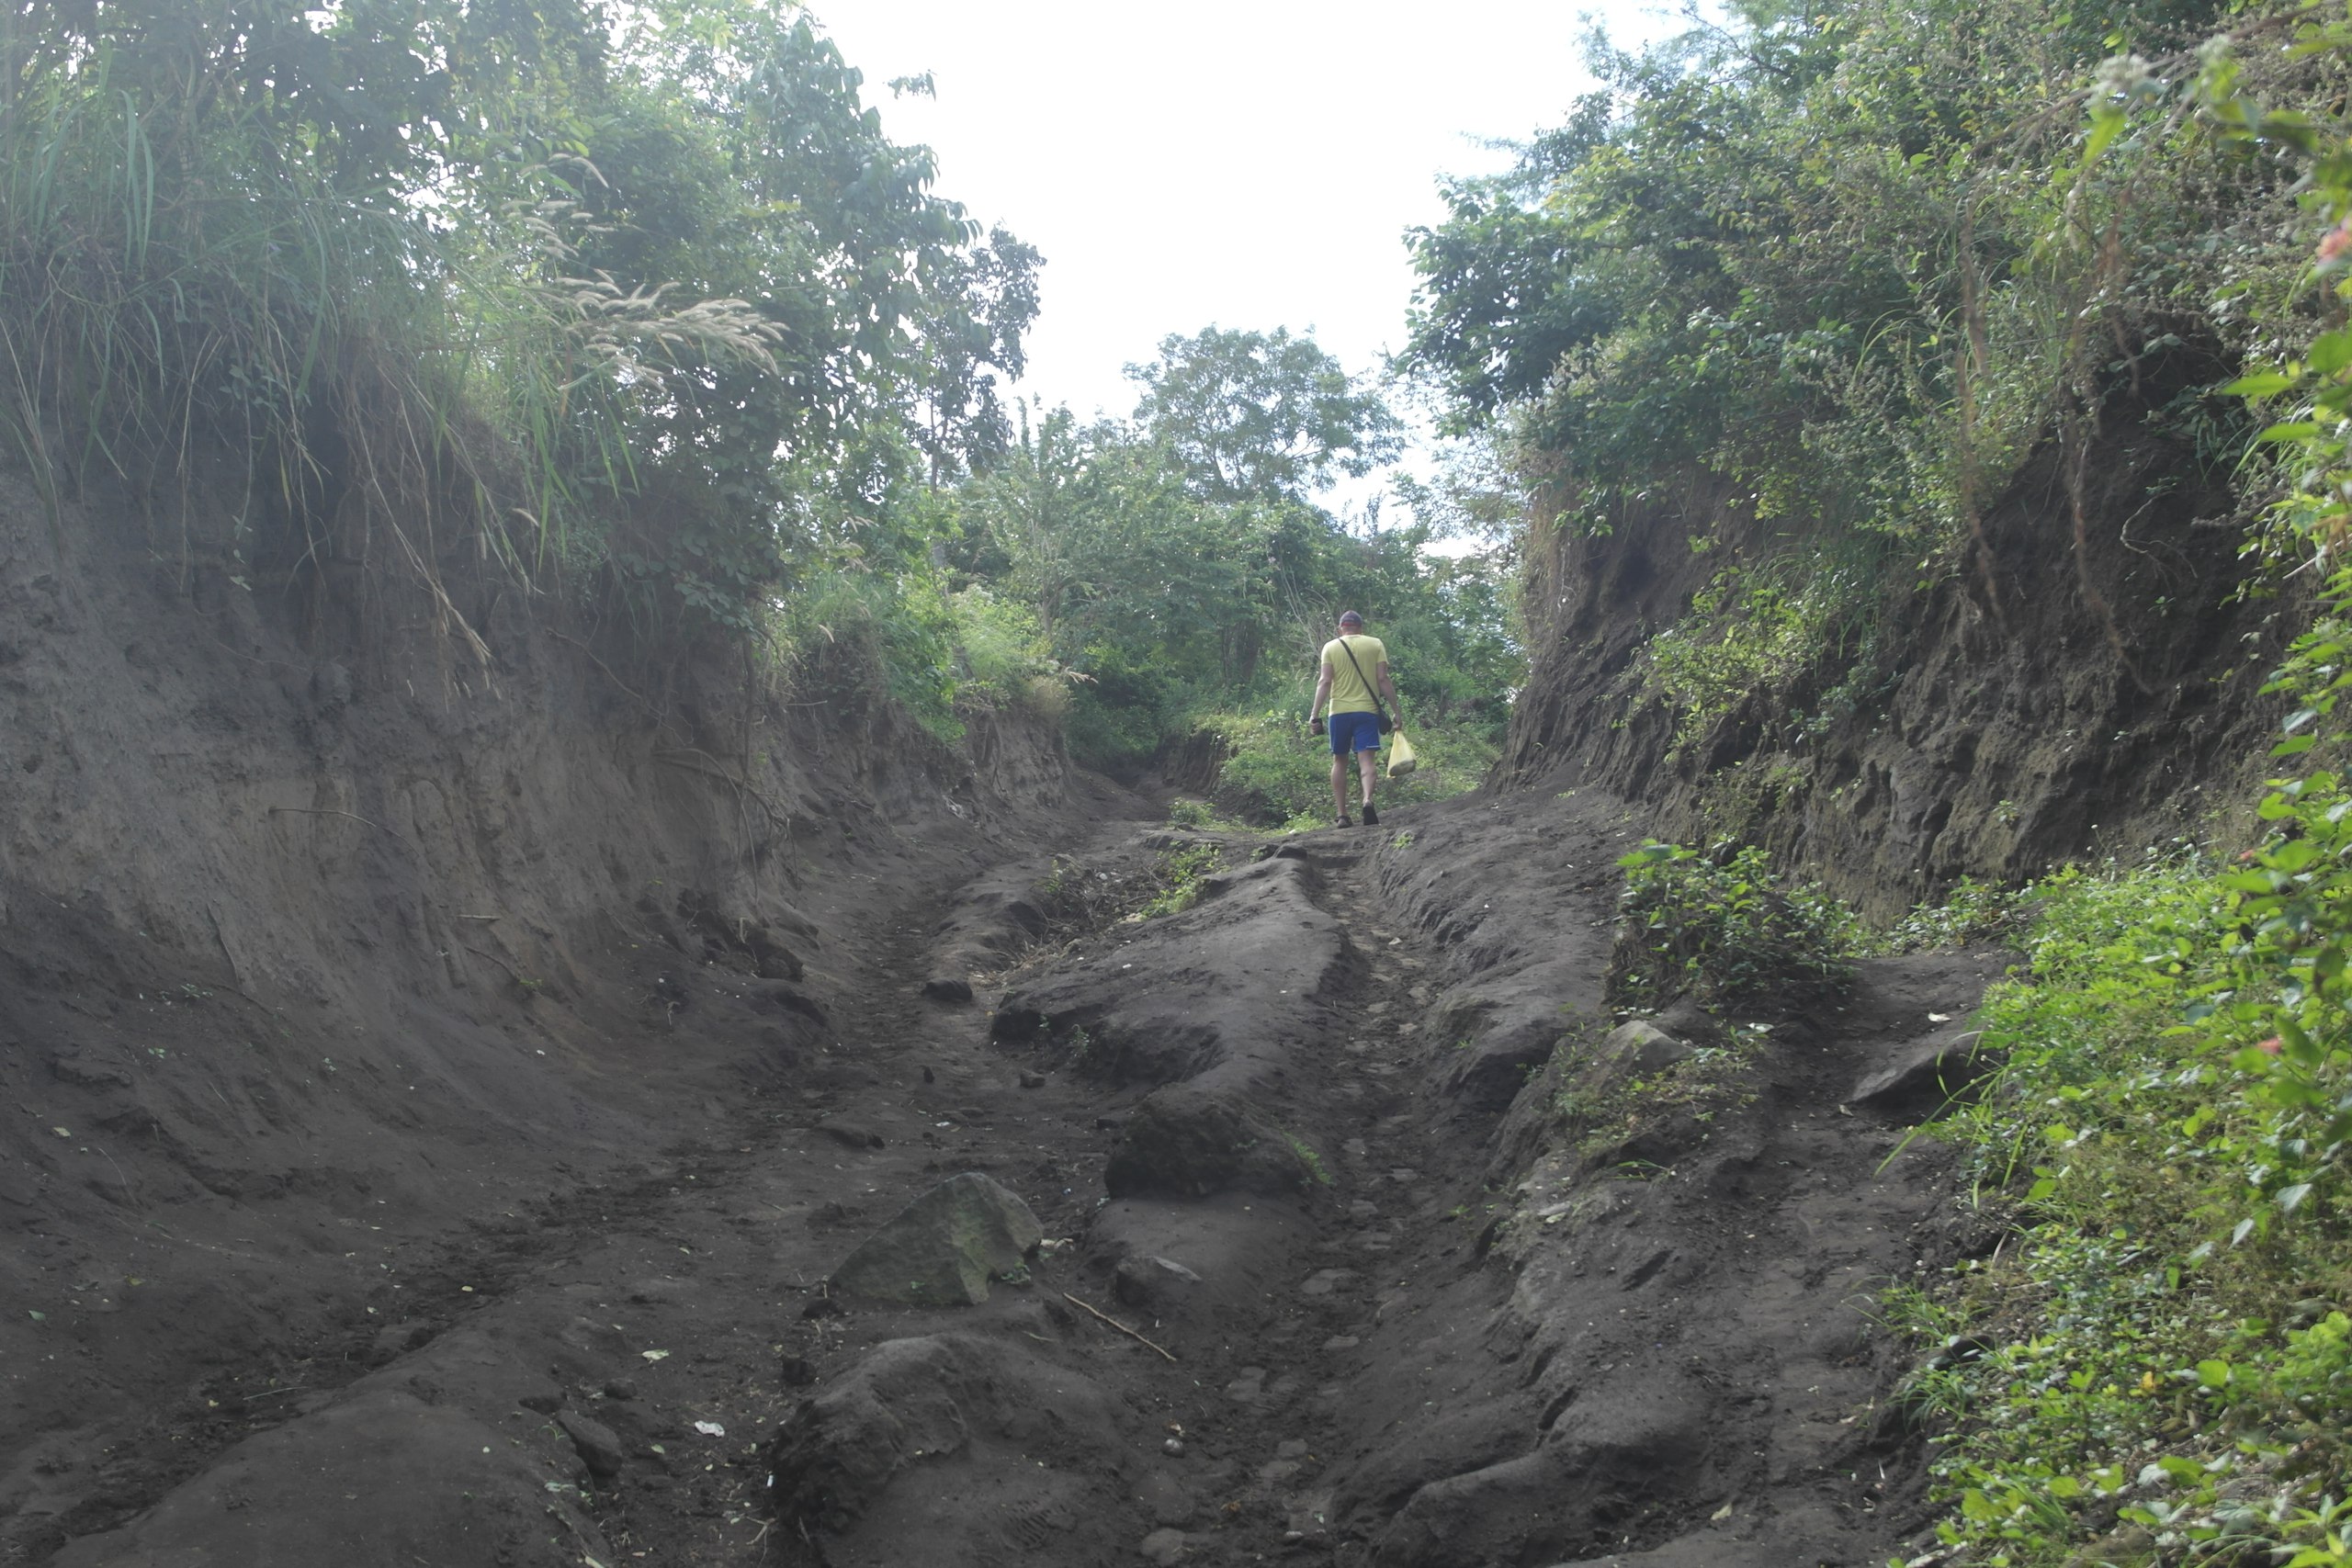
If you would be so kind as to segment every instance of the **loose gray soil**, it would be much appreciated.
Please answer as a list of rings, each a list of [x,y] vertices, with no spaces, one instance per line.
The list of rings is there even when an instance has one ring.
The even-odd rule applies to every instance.
[[[1036,855],[865,918],[799,1073],[726,1102],[630,1169],[531,1197],[493,1193],[458,1235],[418,1234],[394,1194],[255,1193],[249,1224],[319,1230],[311,1269],[379,1274],[347,1326],[285,1341],[244,1302],[148,1303],[172,1269],[130,1216],[110,1235],[24,1234],[15,1293],[45,1303],[46,1359],[10,1372],[63,1403],[91,1370],[148,1401],[110,1422],[54,1427],[5,1523],[12,1558],[79,1568],[150,1563],[1042,1563],[1318,1562],[1393,1565],[1878,1562],[1922,1526],[1918,1447],[1886,1404],[1903,1353],[1871,1325],[1872,1293],[1971,1245],[1943,1158],[1893,1113],[1851,1104],[1860,1081],[1967,1010],[1996,959],[1966,954],[1872,964],[1844,1008],[1755,1030],[1744,1020],[1669,1019],[1722,1063],[1708,1100],[1595,1132],[1558,1109],[1591,1056],[1623,816],[1572,801],[1470,798],[1360,830],[1227,843],[1234,863],[1188,912],[1139,921],[1114,913],[1179,831],[1110,819],[1064,856],[1057,880],[1097,883],[1096,925],[1046,927]],[[821,1283],[866,1232],[948,1174],[984,1171],[1026,1198],[1056,1245],[981,1305],[928,1310],[842,1305]],[[944,953],[1018,955],[967,977],[973,1000],[935,1000]],[[183,1365],[187,1327],[142,1337],[142,1319],[212,1312],[201,1360]]]

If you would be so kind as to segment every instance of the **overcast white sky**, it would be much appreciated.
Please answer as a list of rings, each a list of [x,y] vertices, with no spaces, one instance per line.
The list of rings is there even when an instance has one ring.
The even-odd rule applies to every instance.
[[[1479,145],[1556,125],[1587,85],[1579,45],[1591,17],[1623,41],[1663,27],[1648,0],[1608,0],[1590,6],[1494,0],[1408,6],[1379,0],[1196,0],[1152,6],[1102,0],[810,0],[811,10],[864,76],[894,141],[930,144],[940,161],[939,194],[962,201],[982,224],[1002,224],[1044,252],[1043,311],[1031,341],[1031,370],[1019,390],[1040,403],[1127,416],[1136,400],[1122,366],[1150,359],[1160,337],[1205,328],[1307,330],[1354,373],[1374,370],[1383,351],[1400,346],[1412,277],[1401,236],[1408,226],[1440,220],[1439,175],[1499,171],[1510,155]],[[937,99],[892,98],[886,82],[927,71],[935,74]]]

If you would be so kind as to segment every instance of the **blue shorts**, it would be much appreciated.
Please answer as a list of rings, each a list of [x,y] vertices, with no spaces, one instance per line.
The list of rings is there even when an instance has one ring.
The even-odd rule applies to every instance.
[[[1376,750],[1381,743],[1377,712],[1357,711],[1329,713],[1327,722],[1331,751],[1336,756],[1342,756],[1351,750],[1356,752]]]

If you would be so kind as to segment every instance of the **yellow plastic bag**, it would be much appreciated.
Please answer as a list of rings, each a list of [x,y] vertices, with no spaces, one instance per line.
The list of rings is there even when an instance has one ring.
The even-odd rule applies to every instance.
[[[1385,773],[1388,778],[1400,778],[1413,772],[1418,764],[1417,752],[1400,728],[1393,734]]]

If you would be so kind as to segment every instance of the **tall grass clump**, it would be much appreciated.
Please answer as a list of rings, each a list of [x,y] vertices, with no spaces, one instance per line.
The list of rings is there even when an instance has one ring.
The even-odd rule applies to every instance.
[[[1852,984],[1851,958],[1861,944],[1860,929],[1850,910],[1815,886],[1794,883],[1774,874],[1768,855],[1758,846],[1718,845],[1706,853],[1676,844],[1651,842],[1619,859],[1625,874],[1622,918],[1605,985],[1609,998],[1618,1008],[1659,1007],[1686,994],[1728,1013],[1771,1016],[1833,998]]]
[[[186,497],[216,455],[228,455],[243,513],[237,547],[246,572],[288,574],[385,547],[428,586],[458,635],[472,639],[439,586],[440,560],[481,513],[472,503],[494,470],[484,433],[466,418],[432,308],[431,231],[380,153],[368,167],[362,131],[329,120],[328,84],[294,69],[265,82],[266,64],[311,34],[293,10],[201,5],[74,29],[55,12],[11,9],[0,23],[8,91],[0,101],[0,426],[52,509],[102,477],[126,481],[140,494]]]
[[[759,641],[798,560],[873,509],[876,488],[911,461],[918,404],[932,446],[959,440],[965,411],[940,403],[939,376],[968,389],[1016,349],[1035,298],[976,299],[961,210],[929,194],[929,156],[888,143],[834,48],[797,15],[702,0],[611,10],[570,0],[522,9],[458,0],[318,9],[283,0],[137,0],[80,9],[36,3],[0,14],[0,428],[57,519],[95,481],[180,504],[182,551],[217,550],[241,582],[315,601],[353,581],[422,586],[443,629],[486,658],[451,576],[492,577],[602,613],[643,639],[714,633]],[[228,502],[227,537],[199,539],[188,521]]]

